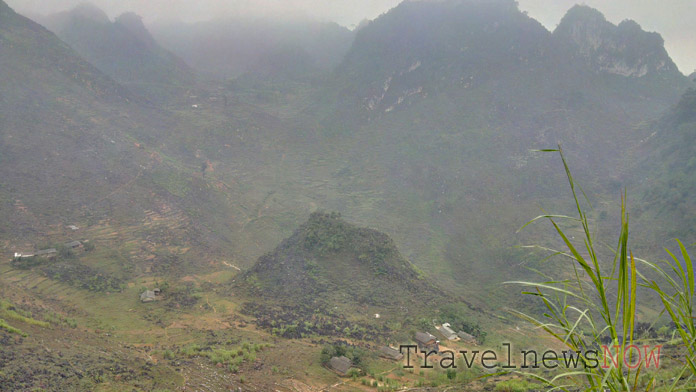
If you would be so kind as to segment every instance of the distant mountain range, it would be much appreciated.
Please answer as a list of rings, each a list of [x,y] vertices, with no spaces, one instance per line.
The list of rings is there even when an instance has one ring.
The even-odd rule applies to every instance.
[[[524,215],[535,216],[538,205],[560,207],[565,186],[564,172],[556,160],[530,150],[549,148],[562,144],[577,176],[585,181],[586,191],[600,199],[606,195],[613,200],[624,180],[626,162],[641,158],[628,153],[651,133],[647,124],[677,102],[691,82],[675,68],[658,34],[645,32],[632,21],[613,26],[597,11],[583,5],[572,8],[552,33],[518,9],[514,0],[473,1],[405,2],[358,30],[353,46],[320,93],[320,101],[312,108],[328,137],[336,138],[335,144],[352,143],[357,147],[350,154],[365,157],[350,166],[355,174],[381,166],[386,173],[380,186],[389,201],[383,206],[393,214],[418,215],[435,230],[424,236],[407,236],[406,242],[423,245],[411,259],[429,259],[435,266],[447,265],[463,279],[482,279],[495,264],[495,270],[505,270],[523,256],[497,251],[524,239],[514,231],[524,223]],[[427,244],[443,240],[445,251],[433,254]],[[485,267],[479,264],[483,258],[488,260]],[[520,272],[507,270],[511,276]]]
[[[596,11],[582,5],[571,9],[552,33],[507,0],[471,1],[405,2],[354,33],[334,25],[262,21],[233,24],[228,21],[152,28],[157,38],[185,57],[210,61],[192,68],[226,77],[243,71],[254,81],[294,81],[278,99],[293,97],[297,117],[279,118],[261,112],[267,108],[249,109],[244,89],[259,85],[239,83],[224,92],[234,104],[213,116],[193,117],[189,103],[170,113],[138,99],[160,90],[147,87],[161,83],[168,92],[179,94],[191,81],[191,71],[158,45],[137,16],[128,13],[112,21],[96,8],[84,5],[45,20],[75,51],[47,31],[7,9],[5,29],[18,29],[7,52],[26,45],[37,49],[3,55],[7,123],[25,131],[22,138],[6,136],[8,183],[21,184],[7,190],[8,198],[33,200],[31,208],[44,209],[51,203],[37,195],[37,189],[62,189],[74,196],[55,209],[75,210],[137,178],[139,202],[111,207],[115,214],[152,203],[149,189],[168,195],[190,211],[207,210],[197,218],[215,220],[215,240],[238,245],[245,255],[260,251],[246,237],[260,231],[238,232],[248,225],[224,220],[240,207],[214,189],[225,189],[239,197],[257,198],[254,187],[243,188],[201,186],[206,180],[192,175],[202,166],[217,167],[223,178],[242,164],[248,170],[291,171],[290,178],[299,181],[284,184],[283,197],[317,197],[298,186],[306,171],[315,171],[308,156],[322,156],[329,183],[341,190],[336,197],[354,201],[354,210],[335,200],[326,200],[326,206],[387,231],[396,229],[395,240],[410,244],[404,249],[415,263],[449,279],[474,279],[481,283],[492,279],[490,265],[507,266],[522,255],[508,249],[520,240],[512,228],[521,225],[542,202],[560,206],[563,174],[555,164],[528,150],[564,145],[577,173],[593,180],[587,190],[600,195],[622,180],[628,156],[652,131],[642,125],[661,116],[684,92],[691,82],[675,68],[657,34],[644,32],[633,22],[611,25]],[[263,231],[266,243],[286,236],[285,227],[312,208],[302,204],[285,215],[286,221]],[[171,159],[160,162],[128,146],[149,144]],[[324,78],[297,89],[315,69],[328,69],[337,64]],[[262,189],[279,187],[272,175],[255,180]],[[373,193],[362,193],[351,199],[353,190],[368,187]],[[43,157],[44,161],[31,159],[28,150]],[[290,154],[293,163],[276,164]],[[36,69],[40,78],[30,76],[26,69]],[[485,257],[494,259],[485,265],[477,261]],[[27,170],[46,177],[28,176]],[[96,67],[78,57],[79,52]]]
[[[635,247],[652,255],[674,235],[694,243],[696,103],[694,83],[675,68],[658,34],[645,32],[635,22],[609,23],[598,11],[582,5],[571,9],[552,33],[521,11],[513,0],[407,1],[353,32],[331,23],[230,20],[145,27],[138,16],[126,13],[113,20],[88,4],[41,20],[50,30],[16,13],[0,0],[0,220],[0,240],[7,255],[73,234],[72,224],[96,240],[96,251],[55,265],[78,269],[87,282],[114,277],[114,292],[100,297],[35,270],[15,271],[3,260],[0,281],[24,289],[23,298],[38,299],[41,284],[50,305],[84,316],[91,330],[119,330],[108,338],[139,340],[143,330],[158,329],[148,340],[177,338],[148,353],[157,356],[171,345],[187,344],[205,335],[210,344],[186,359],[202,361],[216,341],[228,349],[258,336],[246,317],[262,315],[265,329],[280,336],[302,338],[303,333],[354,339],[369,336],[389,341],[394,330],[406,341],[447,303],[496,336],[516,327],[499,308],[534,306],[501,282],[534,274],[525,267],[543,258],[517,246],[533,243],[558,247],[542,226],[516,230],[541,212],[573,212],[560,159],[530,150],[564,145],[573,172],[594,206],[588,218],[609,233],[613,228],[623,186],[628,186]],[[177,286],[167,303],[177,310],[138,308],[139,287],[164,281]],[[94,300],[120,305],[123,325],[84,305]],[[267,381],[269,365],[257,368],[247,353],[243,375]],[[26,385],[10,379],[8,389],[36,388],[46,373],[36,372]],[[401,326],[398,314],[408,308],[417,318]],[[540,265],[544,272],[568,273],[558,263]],[[259,306],[280,304],[282,309],[244,308],[242,301]],[[312,363],[314,344],[297,360]],[[30,374],[15,359],[12,374]],[[224,367],[199,368],[207,377]],[[278,338],[278,350],[296,349]],[[218,329],[197,328],[212,319]],[[273,377],[286,377],[285,363]],[[378,307],[396,317],[378,317]],[[166,335],[172,324],[180,335]],[[275,324],[282,312],[293,314]]]
[[[9,225],[0,229],[3,237],[33,241],[42,236],[48,225],[65,224],[88,215],[95,219],[106,218],[121,222],[139,222],[145,209],[154,209],[162,201],[157,194],[166,198],[169,193],[163,189],[174,178],[191,179],[190,174],[199,170],[199,161],[193,165],[194,169],[186,168],[184,154],[177,155],[179,165],[163,162],[160,156],[166,133],[173,136],[179,126],[168,113],[140,94],[134,84],[123,85],[81,57],[78,52],[40,25],[17,14],[4,3],[0,3],[0,101],[0,179],[0,215]],[[122,56],[120,64],[128,69],[119,71],[127,74],[135,62],[128,64],[126,52],[113,51],[114,55]],[[112,24],[103,26],[106,31],[123,28]],[[79,7],[80,13],[90,9]],[[172,209],[178,203],[171,200]]]
[[[161,47],[152,37],[139,16],[133,13],[126,13],[111,21],[102,10],[86,2],[70,10],[40,18],[39,22],[52,31],[79,53],[84,58],[120,83],[142,96],[160,103],[175,94],[184,95],[194,82],[194,73],[183,61]]]
[[[233,78],[256,68],[261,61],[266,66],[273,64],[266,61],[273,58],[273,52],[289,47],[296,48],[308,53],[307,61],[322,70],[329,70],[340,62],[352,43],[353,33],[349,30],[334,23],[327,23],[308,20],[279,20],[267,18],[247,19],[231,18],[190,24],[178,22],[154,24],[150,27],[155,37],[162,45],[178,55],[204,76],[220,79]]]

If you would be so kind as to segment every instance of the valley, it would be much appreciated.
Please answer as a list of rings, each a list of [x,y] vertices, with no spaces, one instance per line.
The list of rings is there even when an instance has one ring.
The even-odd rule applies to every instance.
[[[573,6],[552,32],[507,0],[408,1],[352,31],[331,23],[300,21],[283,24],[271,21],[147,24],[130,12],[112,19],[94,5],[29,20],[0,0],[0,219],[0,391],[144,391],[528,391],[549,388],[540,380],[505,371],[506,343],[525,349],[564,351],[570,348],[518,312],[542,316],[547,306],[510,282],[537,280],[591,284],[591,278],[550,257],[569,240],[588,244],[580,219],[558,221],[565,239],[550,224],[525,225],[539,215],[576,212],[563,163],[568,162],[586,209],[583,216],[603,246],[574,258],[597,256],[611,275],[616,235],[623,227],[622,195],[627,195],[631,223],[631,251],[645,260],[664,258],[673,238],[693,244],[693,190],[694,81],[677,70],[660,37],[629,21],[614,25],[588,6]],[[657,295],[649,294],[635,307],[640,343],[664,345],[664,371],[650,370],[635,385],[667,388],[686,350],[679,342],[679,327],[668,318]],[[402,360],[383,355],[383,348],[415,343],[418,332],[432,334],[442,349],[496,351],[492,366],[472,366],[403,368]],[[441,332],[446,322],[458,336],[450,340]],[[566,155],[538,152],[562,146]],[[344,358],[350,366],[338,369],[332,359]],[[553,369],[542,369],[541,377],[554,377]]]

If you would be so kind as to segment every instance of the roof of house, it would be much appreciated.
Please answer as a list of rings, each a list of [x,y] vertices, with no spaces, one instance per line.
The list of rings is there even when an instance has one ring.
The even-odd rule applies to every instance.
[[[429,333],[425,332],[417,332],[415,335],[415,340],[420,343],[426,344],[436,340],[436,337]]]
[[[454,340],[457,336],[457,334],[450,328],[446,325],[444,323],[442,326],[438,327],[437,328],[440,333],[446,338],[449,340]]]
[[[73,242],[69,242],[63,245],[67,246],[65,247],[70,247],[72,248],[81,246],[83,244],[79,241],[71,241]]]
[[[331,358],[329,364],[332,369],[342,374],[347,374],[352,365],[352,362],[348,358],[344,356],[336,357]]]
[[[47,249],[41,250],[37,252],[36,253],[37,256],[42,255],[50,254],[55,253],[57,253],[57,249],[53,248],[49,248],[51,249]]]
[[[146,290],[146,291],[142,293],[140,297],[141,301],[152,300],[154,300],[156,295],[154,291],[148,290]]]
[[[403,358],[403,354],[395,349],[390,347],[384,346],[379,349],[381,355],[388,358],[396,360],[399,360]]]
[[[475,340],[475,337],[463,331],[459,331],[457,334],[461,339],[470,341]]]

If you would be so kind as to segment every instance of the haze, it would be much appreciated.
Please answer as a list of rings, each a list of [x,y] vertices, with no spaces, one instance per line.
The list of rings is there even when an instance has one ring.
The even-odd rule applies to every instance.
[[[144,17],[147,22],[176,19],[191,22],[231,15],[241,15],[300,16],[333,21],[351,28],[364,19],[373,19],[397,5],[400,0],[258,0],[200,0],[195,2],[184,0],[92,0],[112,17],[126,11],[133,11]],[[692,0],[672,0],[657,2],[646,0],[590,0],[583,3],[598,9],[612,22],[617,23],[624,19],[634,19],[646,30],[659,32],[666,41],[666,48],[682,72],[688,74],[696,69],[696,25],[692,22],[696,14],[696,2]],[[521,8],[552,30],[566,11],[578,1],[572,0],[519,0]],[[84,1],[78,0],[9,0],[8,4],[20,12],[46,14],[67,9]]]

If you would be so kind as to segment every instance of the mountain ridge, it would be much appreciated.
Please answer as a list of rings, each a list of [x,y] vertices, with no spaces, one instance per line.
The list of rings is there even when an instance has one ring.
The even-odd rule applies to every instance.
[[[565,43],[570,43],[575,46],[577,55],[596,71],[636,78],[655,75],[676,76],[681,74],[664,47],[664,41],[660,34],[647,32],[642,29],[639,24],[631,20],[625,20],[617,25],[610,23],[601,12],[588,6],[576,5],[566,13],[553,33],[554,37]]]
[[[181,22],[175,22],[151,25],[150,29],[157,40],[165,47],[179,56],[200,73],[210,78],[226,80],[235,78],[254,69],[263,58],[280,46],[289,46],[298,47],[307,52],[320,70],[326,71],[334,67],[348,49],[353,39],[353,32],[335,23],[329,23],[310,20],[288,20],[268,18],[245,19],[229,18],[189,24]]]
[[[181,96],[194,85],[195,79],[193,71],[179,58],[159,46],[142,22],[141,18],[133,13],[125,13],[111,21],[102,10],[91,4],[82,4],[70,10],[46,16],[38,20],[76,50],[80,55],[99,69],[146,99],[161,103],[173,98]]]

